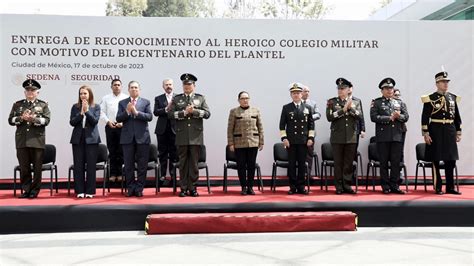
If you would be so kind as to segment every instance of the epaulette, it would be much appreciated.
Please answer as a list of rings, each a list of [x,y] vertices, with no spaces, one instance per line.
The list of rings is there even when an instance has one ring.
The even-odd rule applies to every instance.
[[[427,103],[431,102],[430,95],[424,95],[420,97],[422,98],[421,99],[423,103]]]

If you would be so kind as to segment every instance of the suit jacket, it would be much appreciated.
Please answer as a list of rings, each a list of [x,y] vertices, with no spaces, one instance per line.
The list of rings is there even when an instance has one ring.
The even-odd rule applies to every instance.
[[[282,141],[287,138],[290,144],[306,144],[309,138],[310,139],[314,140],[314,133],[313,108],[309,105],[305,104],[301,102],[298,110],[295,105],[293,102],[292,102],[283,106],[281,114],[279,128]]]
[[[357,135],[360,135],[361,133],[366,131],[365,126],[365,120],[363,112],[363,107],[360,99],[356,97],[352,96],[352,99],[357,101],[360,102],[360,108],[361,114],[362,114],[360,119],[358,120],[357,129]]]
[[[83,131],[83,119],[85,114],[86,121],[84,129],[85,137],[85,142],[88,144],[97,144],[101,142],[101,141],[97,125],[100,118],[100,105],[96,104],[94,106],[90,106],[88,111],[81,115],[81,105],[74,104],[71,109],[70,116],[70,125],[74,127],[73,130],[70,141],[71,144],[80,144],[81,139]]]
[[[128,103],[132,101],[130,97],[119,102],[119,106],[117,114],[117,122],[122,122],[123,126],[121,131],[120,144],[130,144],[134,143],[141,144],[150,144],[150,135],[148,126],[148,122],[152,120],[153,116],[151,112],[150,101],[141,97],[138,97],[135,107],[139,113],[136,116],[132,114],[128,114],[126,110]]]
[[[228,125],[227,134],[228,145],[233,145],[237,148],[259,147],[260,145],[264,145],[264,133],[263,129],[262,120],[259,109],[252,107],[247,108],[249,109],[244,109],[239,106],[230,110],[228,121]]]
[[[175,120],[169,118],[167,113],[166,110],[165,110],[168,104],[168,101],[165,93],[161,95],[155,97],[154,111],[153,114],[158,117],[157,124],[156,122],[155,134],[160,135],[164,134],[168,125],[170,126],[173,133],[174,134],[176,134],[175,129]],[[175,96],[175,94],[173,94],[173,99]]]
[[[31,107],[26,99],[17,101],[13,105],[8,119],[9,125],[16,126],[15,139],[16,148],[37,148],[44,149],[45,145],[45,127],[50,123],[50,111],[47,103],[41,100],[37,99],[33,102]],[[21,118],[22,113],[27,109],[31,110],[36,116],[35,121],[31,122],[23,121]]]
[[[168,113],[169,118],[176,120],[176,145],[204,145],[203,136],[203,119],[208,119],[210,116],[210,112],[204,96],[196,93],[193,93],[188,100],[185,94],[178,94],[173,99],[170,111]],[[184,112],[188,105],[194,105],[194,110],[192,114],[185,115]]]
[[[403,142],[402,134],[405,130],[404,125],[408,120],[409,116],[407,111],[406,106],[401,100],[397,99],[387,99],[384,97],[380,97],[372,101],[370,112],[372,122],[376,123],[376,131],[375,136],[377,142],[393,142],[391,141],[399,142]],[[390,115],[396,110],[400,111],[400,117],[394,121],[390,121]]]
[[[357,137],[356,139],[358,125],[359,121],[363,116],[361,108],[361,103],[359,99],[355,98],[352,99],[352,107],[346,112],[343,110],[346,100],[343,100],[338,97],[335,97],[328,100],[327,104],[326,113],[327,120],[331,123],[331,127],[330,142],[337,144],[348,144],[357,142]]]

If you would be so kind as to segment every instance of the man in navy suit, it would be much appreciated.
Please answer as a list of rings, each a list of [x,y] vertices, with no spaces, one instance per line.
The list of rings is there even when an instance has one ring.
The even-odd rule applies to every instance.
[[[165,93],[155,97],[154,114],[158,119],[156,124],[155,133],[157,138],[159,158],[161,167],[161,180],[164,180],[166,176],[167,166],[168,164],[169,166],[170,177],[174,175],[173,170],[172,163],[177,161],[177,149],[175,143],[176,136],[175,125],[175,120],[168,117],[168,112],[170,111],[172,100],[175,95],[173,92],[173,79],[164,79],[162,85]]]
[[[116,121],[123,124],[120,141],[123,151],[124,163],[124,167],[127,189],[127,197],[135,196],[142,197],[146,176],[149,156],[150,136],[147,122],[151,121],[153,116],[151,112],[150,101],[146,99],[139,97],[140,93],[140,87],[138,81],[131,81],[128,85],[128,90],[130,97],[119,102],[118,111]],[[135,161],[137,162],[137,178],[135,179],[134,175]]]

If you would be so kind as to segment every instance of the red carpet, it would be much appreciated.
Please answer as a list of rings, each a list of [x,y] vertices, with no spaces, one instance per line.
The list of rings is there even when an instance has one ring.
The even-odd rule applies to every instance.
[[[357,219],[356,213],[339,211],[341,212],[278,212],[256,213],[201,213],[197,214],[185,213],[152,214],[147,216],[145,228],[147,234],[172,234],[195,233],[244,233],[267,232],[292,232],[315,231],[356,231]]]
[[[451,195],[438,195],[434,194],[432,188],[425,193],[422,187],[415,192],[411,186],[408,194],[404,195],[391,194],[387,195],[382,194],[379,187],[374,193],[370,188],[368,192],[360,187],[358,195],[334,195],[334,188],[330,188],[329,192],[321,191],[318,186],[313,186],[309,195],[287,195],[287,187],[278,187],[276,193],[272,193],[267,186],[263,194],[257,191],[255,196],[240,196],[240,187],[229,187],[229,191],[226,195],[222,190],[222,187],[212,187],[212,194],[208,194],[206,187],[199,187],[198,190],[201,196],[196,198],[190,197],[181,198],[173,194],[171,188],[162,188],[159,194],[155,196],[153,187],[145,190],[143,198],[126,198],[120,193],[120,189],[112,189],[110,194],[102,197],[102,189],[97,190],[98,195],[92,199],[77,199],[74,195],[68,196],[65,188],[49,197],[49,189],[43,189],[37,199],[23,199],[13,198],[13,190],[0,190],[0,206],[34,206],[39,205],[43,206],[52,205],[122,205],[145,204],[179,204],[202,203],[261,203],[284,202],[338,202],[401,201],[467,201],[474,200],[474,186],[468,185],[460,186],[461,196]]]

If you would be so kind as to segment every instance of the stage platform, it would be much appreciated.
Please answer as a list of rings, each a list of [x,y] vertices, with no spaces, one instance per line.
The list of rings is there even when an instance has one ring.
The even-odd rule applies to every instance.
[[[417,226],[474,226],[474,217],[470,214],[474,213],[474,185],[463,185],[459,188],[463,195],[436,195],[430,186],[427,193],[420,186],[416,192],[411,185],[407,195],[382,194],[379,187],[374,193],[371,188],[367,191],[361,186],[357,195],[335,195],[333,186],[328,192],[320,190],[320,186],[312,186],[310,195],[287,195],[287,186],[279,186],[274,194],[267,186],[264,193],[258,192],[253,196],[240,196],[240,187],[230,187],[227,194],[222,191],[222,187],[212,186],[212,194],[208,194],[206,187],[198,187],[200,197],[189,197],[181,198],[174,194],[171,188],[162,188],[160,193],[156,196],[154,188],[146,188],[143,198],[127,198],[122,195],[119,188],[114,188],[103,197],[101,188],[97,190],[97,196],[92,199],[80,199],[67,195],[67,190],[62,188],[51,196],[48,189],[43,189],[37,199],[15,199],[11,190],[0,190],[0,234],[20,233],[133,230],[143,230],[146,216],[150,214],[165,213],[279,212],[306,211],[352,211],[358,215],[358,226],[364,227]]]

